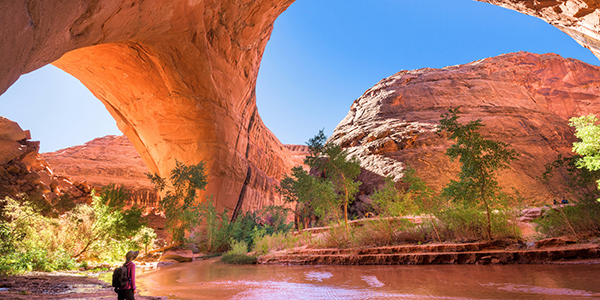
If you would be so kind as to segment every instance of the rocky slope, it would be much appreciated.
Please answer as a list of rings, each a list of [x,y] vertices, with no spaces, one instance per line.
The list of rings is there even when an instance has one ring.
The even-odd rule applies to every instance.
[[[340,144],[360,159],[363,170],[361,177],[363,193],[369,194],[389,175],[399,179],[408,163],[417,170],[417,174],[435,189],[440,190],[458,171],[458,163],[450,163],[444,153],[450,143],[444,135],[435,132],[441,114],[451,107],[462,106],[461,123],[481,118],[485,126],[483,132],[485,136],[508,143],[521,154],[520,160],[513,163],[510,169],[502,172],[498,180],[507,193],[515,187],[528,202],[537,201],[550,204],[552,200],[568,193],[562,178],[557,177],[550,186],[544,185],[538,178],[544,170],[544,165],[554,160],[558,154],[571,155],[571,145],[575,140],[572,129],[568,125],[568,118],[593,113],[600,113],[600,67],[592,66],[573,59],[566,59],[554,54],[541,55],[520,52],[480,60],[468,64],[437,69],[424,69],[401,72],[382,80],[353,103],[347,116],[336,128],[330,140]]]
[[[59,212],[70,207],[75,203],[81,203],[89,201],[90,187],[85,183],[73,181],[69,178],[55,173],[39,154],[39,142],[29,141],[30,137],[29,130],[25,131],[15,122],[0,116],[0,200],[7,196],[17,199],[29,200],[48,212],[54,207]],[[65,198],[67,194],[69,199]]]
[[[131,203],[147,207],[156,207],[158,203],[158,196],[151,181],[144,174],[150,172],[131,142],[124,136],[106,136],[97,138],[82,145],[59,150],[55,152],[44,153],[40,154],[56,173],[65,175],[77,181],[86,181],[91,187],[102,187],[112,183],[121,185],[131,192]]]
[[[0,10],[0,93],[4,92],[19,76],[51,63],[76,77],[94,93],[116,120],[119,127],[131,141],[151,171],[166,176],[178,160],[190,165],[205,159],[208,167],[210,182],[206,193],[214,195],[219,208],[228,208],[232,211],[249,210],[281,201],[275,190],[278,178],[292,166],[282,145],[262,123],[256,107],[255,86],[261,59],[276,19],[294,0],[228,0],[224,1],[174,0],[139,1],[124,0],[68,1],[16,0],[1,2]],[[597,46],[598,22],[596,1],[586,0],[537,1],[531,0],[486,0],[491,3],[541,17],[562,29],[592,50]]]

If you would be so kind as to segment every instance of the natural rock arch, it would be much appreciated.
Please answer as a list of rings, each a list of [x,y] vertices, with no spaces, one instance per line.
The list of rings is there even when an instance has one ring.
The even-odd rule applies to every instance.
[[[190,164],[205,160],[209,170],[209,187],[207,193],[215,195],[219,209],[248,210],[279,201],[274,190],[277,179],[290,168],[291,163],[281,144],[262,122],[256,108],[255,86],[262,55],[276,19],[294,0],[250,0],[230,1],[208,0],[160,0],[150,1],[128,0],[30,1],[18,0],[0,2],[0,54],[0,93],[4,92],[20,75],[52,63],[76,77],[103,102],[121,129],[133,143],[151,170],[165,176],[178,160]],[[590,0],[543,1],[523,0],[483,0],[490,3],[540,17],[569,34],[595,54],[600,53],[598,3]]]

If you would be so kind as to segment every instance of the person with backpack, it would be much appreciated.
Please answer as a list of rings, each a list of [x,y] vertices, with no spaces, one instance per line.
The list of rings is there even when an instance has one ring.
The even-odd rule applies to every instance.
[[[140,251],[129,251],[126,255],[126,260],[122,267],[117,268],[113,273],[113,279],[112,284],[115,289],[118,295],[118,300],[135,300],[134,295],[136,293],[135,274],[135,265],[133,262],[137,257]]]

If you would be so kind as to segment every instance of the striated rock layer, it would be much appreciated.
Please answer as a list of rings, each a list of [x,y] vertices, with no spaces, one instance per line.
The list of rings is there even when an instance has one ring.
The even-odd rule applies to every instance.
[[[164,0],[146,1],[124,0],[85,0],[63,1],[17,0],[0,2],[0,93],[4,92],[21,75],[51,63],[76,77],[100,99],[115,119],[120,130],[128,137],[151,171],[166,177],[178,160],[191,165],[205,159],[209,170],[209,185],[206,194],[214,194],[218,208],[229,208],[236,212],[280,201],[275,191],[278,178],[292,166],[281,144],[263,124],[258,114],[255,102],[255,86],[262,55],[276,19],[294,0]],[[576,39],[593,49],[598,23],[594,9],[595,1],[570,0],[554,1],[510,0],[487,1],[541,17],[554,24],[563,24]]]
[[[105,136],[88,142],[83,145],[71,147],[54,152],[42,153],[42,157],[52,168],[56,173],[64,175],[76,181],[84,182],[93,187],[102,187],[112,183],[124,186],[131,194],[130,203],[148,207],[158,207],[158,195],[152,183],[145,175],[149,170],[132,144],[125,136]]]
[[[600,112],[600,68],[572,59],[566,59],[554,54],[541,55],[519,52],[477,61],[468,64],[437,69],[423,69],[411,71],[402,71],[381,81],[354,102],[347,116],[336,128],[330,140],[343,146],[360,159],[363,170],[360,180],[364,183],[363,192],[371,193],[388,175],[400,179],[406,166],[410,164],[431,187],[439,191],[460,170],[457,162],[451,164],[444,152],[451,143],[444,134],[435,133],[441,114],[451,107],[461,106],[463,113],[460,120],[462,123],[481,118],[485,126],[482,131],[486,137],[507,142],[521,155],[520,160],[512,163],[511,168],[500,173],[498,180],[505,191],[511,193],[514,187],[528,201],[540,201],[546,204],[568,192],[562,178],[558,178],[548,187],[538,179],[545,169],[544,165],[553,161],[559,154],[570,157],[572,144],[575,140],[572,128],[568,126],[568,118]]]

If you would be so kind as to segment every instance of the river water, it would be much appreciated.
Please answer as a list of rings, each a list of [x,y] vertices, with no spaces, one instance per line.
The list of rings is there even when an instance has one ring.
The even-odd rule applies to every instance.
[[[138,270],[137,284],[142,294],[152,296],[167,296],[171,299],[378,299],[600,299],[600,264],[580,265],[447,265],[387,266],[286,266],[260,265],[229,265],[221,263],[217,257],[214,259],[178,264],[148,271]]]

